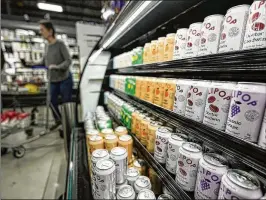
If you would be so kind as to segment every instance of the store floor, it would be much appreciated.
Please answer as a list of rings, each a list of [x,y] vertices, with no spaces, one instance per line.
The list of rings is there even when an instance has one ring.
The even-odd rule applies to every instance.
[[[4,199],[57,199],[64,192],[65,182],[66,163],[65,158],[63,139],[60,138],[58,132],[54,132],[44,136],[37,140],[25,146],[27,150],[25,156],[19,159],[13,157],[12,152],[10,152],[2,157],[1,162],[1,197]]]

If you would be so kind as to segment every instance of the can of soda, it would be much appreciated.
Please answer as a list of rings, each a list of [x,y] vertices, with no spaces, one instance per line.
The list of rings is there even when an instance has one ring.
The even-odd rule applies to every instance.
[[[179,156],[177,162],[176,180],[181,186],[185,191],[194,191],[195,187],[197,173],[199,161],[202,157],[202,150],[201,146],[195,143],[188,142],[184,142],[186,143],[183,143],[179,150]]]
[[[193,57],[197,56],[199,47],[201,32],[202,24],[201,22],[197,22],[190,25],[188,30],[186,42],[187,42],[186,47],[185,54],[185,58]]]
[[[228,116],[226,128],[226,133],[236,136],[248,141],[253,142],[257,142],[261,124],[263,117],[265,108],[266,100],[266,83],[251,83],[239,82],[233,92],[233,97],[231,101],[229,114]]]
[[[130,200],[135,199],[135,192],[133,188],[131,187],[133,186],[127,185],[120,187],[117,193],[117,200],[121,200],[128,199]]]
[[[223,175],[226,174],[228,168],[227,165],[227,161],[224,157],[214,153],[205,153],[199,162],[199,167],[197,176],[195,192],[194,195],[195,199],[217,199],[219,191],[221,180]]]
[[[157,200],[174,200],[174,199],[171,195],[167,194],[161,194],[158,198]]]
[[[148,126],[148,131],[147,144],[147,148],[148,152],[153,153],[154,153],[155,140],[156,136],[156,132],[159,127],[159,124],[157,122],[153,121],[151,121]]]
[[[203,121],[205,105],[208,92],[208,84],[209,86],[211,82],[209,81],[194,81],[187,95],[187,101],[185,115],[188,118],[192,119],[196,121],[201,122]]]
[[[192,80],[180,79],[178,79],[176,85],[175,99],[173,111],[178,114],[184,116],[185,116],[185,112],[186,106],[187,100],[186,102],[188,92],[190,89],[193,82]]]
[[[140,175],[140,172],[134,167],[130,167],[127,172],[127,178],[128,184],[132,186],[133,187],[135,182]]]
[[[96,188],[95,186],[96,182],[96,172],[95,174],[96,167],[96,163],[100,160],[105,160],[109,159],[110,156],[109,155],[108,151],[104,149],[98,149],[96,150],[92,153],[90,169],[91,180],[92,188],[92,192],[94,196]]]
[[[156,132],[155,149],[154,156],[156,160],[160,163],[164,164],[166,163],[167,151],[168,145],[168,141],[172,134],[167,127],[159,127]]]
[[[105,148],[106,149],[110,152],[113,148],[118,146],[118,139],[116,135],[112,134],[108,135],[106,135],[104,140],[104,144]]]
[[[164,93],[165,89],[164,89],[166,81],[167,80],[163,78],[159,78],[155,84],[154,95],[154,100],[153,102],[155,105],[162,106],[163,102]]]
[[[177,173],[176,172],[177,162],[176,163],[178,156],[179,152],[179,148],[181,147],[184,142],[184,140],[180,137],[178,135],[172,134],[170,138],[168,143],[167,158],[166,163],[166,167],[167,171],[173,174]]]
[[[173,110],[174,100],[176,89],[176,84],[177,80],[175,79],[167,79],[165,84],[164,91],[163,102],[162,107],[164,108],[172,111]]]
[[[135,134],[138,139],[142,138],[141,137],[141,122],[145,116],[143,113],[141,115],[140,113],[137,117],[136,115],[136,129],[135,130],[136,134]]]
[[[151,120],[150,117],[144,117],[142,121],[141,120],[140,129],[140,141],[145,147],[147,144],[148,128],[148,124],[149,124]]]
[[[174,45],[175,39],[175,33],[171,33],[167,34],[165,39],[164,46],[164,61],[168,61],[173,60]]]
[[[156,197],[154,193],[149,189],[145,189],[141,191],[140,192],[137,197],[136,199],[139,200],[156,200]]]
[[[132,114],[131,127],[131,132],[132,134],[136,134],[136,123],[137,117],[140,113],[140,111],[139,110],[135,110]]]
[[[263,146],[261,147],[266,148],[266,108],[265,111],[264,116],[260,132],[259,140],[258,141],[258,145]]]
[[[266,15],[266,10],[265,6],[266,2],[263,0],[259,1],[254,1],[251,6],[249,10],[249,16],[247,22],[245,36],[244,40],[243,49],[248,49],[261,48],[266,47],[266,31],[265,27]]]
[[[182,29],[178,29],[176,33],[175,40],[174,54],[173,57],[174,60],[183,58],[185,53],[186,43],[188,29],[186,28],[180,28]]]
[[[123,147],[127,150],[128,156],[128,160],[130,164],[132,162],[133,148],[133,140],[131,136],[129,135],[122,135],[121,137],[120,135],[118,142],[118,146]]]
[[[123,126],[118,126],[115,130],[115,135],[116,133],[117,137],[120,137],[122,135],[127,135],[128,133],[127,128]]]
[[[148,177],[144,176],[139,176],[135,182],[134,184],[134,188],[137,195],[141,190],[147,189],[151,189],[151,185],[150,180]]]
[[[128,155],[126,149],[122,147],[116,147],[112,149],[110,153],[110,158],[114,160],[116,169],[116,182],[117,184],[121,184],[125,182],[126,178],[127,168],[127,157]]]
[[[220,54],[222,52],[234,51],[242,49],[246,26],[247,21],[248,17],[249,5],[240,5],[232,7],[228,10],[226,14],[224,19],[220,38],[219,50]]]
[[[236,169],[230,169],[222,178],[221,184],[219,192],[218,199],[260,199],[263,195],[260,186],[259,180],[254,176],[244,171]]]
[[[198,56],[213,54],[217,53],[218,51],[219,44],[220,38],[220,34],[224,16],[222,15],[214,14],[216,15],[211,15],[206,17],[204,20],[201,30],[201,34],[200,45],[199,49]]]
[[[113,129],[111,128],[105,128],[101,130],[100,137],[101,135],[104,139],[106,135],[114,134]]]
[[[104,141],[102,137],[97,135],[93,136],[92,135],[89,139],[89,153],[92,154],[94,150],[99,149],[104,149]]]
[[[226,126],[226,123],[229,111],[231,99],[232,97],[232,92],[236,84],[237,83],[223,82],[212,82],[209,88],[208,87],[209,95],[208,93],[205,109],[203,123],[220,130],[224,131]]]
[[[116,194],[120,188],[126,185],[128,185],[128,181],[126,179],[125,182],[120,184],[116,184]]]
[[[114,161],[110,159],[106,159],[108,160],[99,160],[96,165],[95,174],[96,172],[95,185],[95,192],[93,195],[95,200],[96,199],[115,199],[116,197],[116,187],[115,189],[116,184],[115,165]]]
[[[159,62],[163,62],[164,60],[164,47],[165,37],[160,37],[158,38],[157,53],[157,61]]]

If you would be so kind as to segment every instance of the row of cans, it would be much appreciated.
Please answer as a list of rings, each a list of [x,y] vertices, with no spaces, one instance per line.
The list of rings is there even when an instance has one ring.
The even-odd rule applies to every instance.
[[[184,28],[178,29],[176,33],[170,33],[165,36],[167,37],[162,37],[145,44],[143,49],[140,47],[136,48],[143,50],[143,62],[144,64],[192,57],[231,51],[237,51],[235,50],[261,48],[266,47],[266,30],[265,26],[266,16],[266,4],[264,0],[257,0],[251,5],[240,5],[229,8],[225,16],[218,14],[211,15],[206,17],[203,22],[192,23],[188,29]],[[131,61],[137,60],[136,49],[129,52],[122,54],[114,58],[114,68],[126,67],[135,64],[143,64],[138,62],[132,63]],[[131,55],[134,55],[130,61]]]
[[[173,133],[173,129],[170,127],[159,126],[155,131],[156,137],[154,145],[154,157],[159,163],[166,166],[167,171],[175,176],[177,181],[185,191],[194,192],[195,199],[257,199],[262,198],[263,194],[260,188],[260,183],[255,176],[245,171],[238,169],[229,169],[229,163],[227,159],[228,157],[230,160],[231,167],[236,168],[231,163],[231,158],[226,155],[222,156],[216,153],[203,153],[203,151],[216,151],[205,145],[205,147],[193,142],[187,142],[187,140],[192,140],[182,133]]]
[[[141,175],[137,169],[133,167],[127,168],[126,161],[127,163],[126,154],[126,150],[122,148],[116,147],[111,150],[110,155],[106,149],[98,149],[94,151],[91,158],[92,166],[92,189],[94,199],[154,199],[156,200],[155,193],[151,191],[152,187],[152,180],[146,176]],[[160,199],[163,197],[169,197],[169,199],[174,199],[169,195],[162,195]],[[153,188],[155,185],[153,183]]]
[[[174,112],[178,114],[202,123],[227,133],[241,138],[254,143],[258,142],[260,146],[266,147],[265,121],[266,89],[266,83],[238,82],[225,82],[201,80],[177,79],[171,79],[147,77],[130,77],[136,80],[136,90],[134,96]],[[120,80],[125,78],[125,76],[114,75],[111,80],[110,86],[121,91],[121,87],[119,87]],[[138,89],[138,84],[141,84],[140,89]]]

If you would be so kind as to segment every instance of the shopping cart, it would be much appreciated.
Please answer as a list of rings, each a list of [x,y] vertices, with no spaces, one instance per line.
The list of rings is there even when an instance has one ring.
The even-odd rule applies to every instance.
[[[14,123],[5,125],[6,124],[1,123],[1,154],[3,154],[7,153],[8,149],[11,149],[15,158],[21,158],[25,155],[26,151],[26,149],[24,145],[32,142],[37,140],[43,136],[55,131],[50,131],[50,126],[54,120],[49,120],[49,110],[54,108],[50,102],[51,97],[50,96],[50,70],[47,70],[47,82],[46,103],[46,108],[45,106],[46,111],[45,120],[44,118],[45,123],[42,125],[32,125],[34,121],[30,120],[30,117],[29,119]],[[37,128],[41,129],[38,134],[33,134],[34,129],[35,129]],[[63,131],[59,130],[60,135],[62,138],[63,134]],[[59,119],[61,119],[60,117],[59,115]],[[43,147],[43,144],[42,146],[39,147]]]

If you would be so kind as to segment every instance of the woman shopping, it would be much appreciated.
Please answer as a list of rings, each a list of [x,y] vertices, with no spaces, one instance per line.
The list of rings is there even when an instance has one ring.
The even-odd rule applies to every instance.
[[[60,126],[61,122],[61,115],[58,106],[58,98],[61,94],[62,103],[71,102],[73,84],[72,75],[70,71],[71,59],[69,52],[66,46],[63,41],[56,39],[55,34],[56,34],[55,29],[53,25],[50,21],[40,21],[40,32],[43,37],[48,41],[48,43],[45,48],[45,52],[43,60],[43,64],[48,67],[48,71],[50,80],[50,87],[51,103],[53,107],[52,110],[55,121],[55,125],[53,125],[49,130],[54,130]]]

